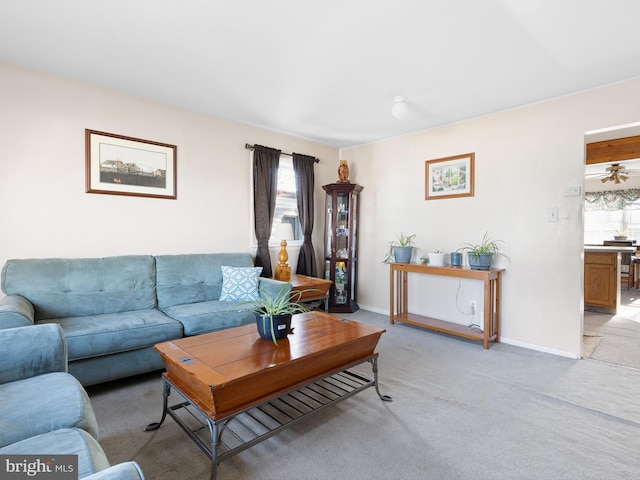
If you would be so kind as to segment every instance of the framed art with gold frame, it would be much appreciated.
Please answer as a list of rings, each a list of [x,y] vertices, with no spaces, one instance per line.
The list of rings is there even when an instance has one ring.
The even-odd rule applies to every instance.
[[[465,154],[425,161],[425,200],[441,199],[474,196],[474,169],[475,153],[467,153]]]

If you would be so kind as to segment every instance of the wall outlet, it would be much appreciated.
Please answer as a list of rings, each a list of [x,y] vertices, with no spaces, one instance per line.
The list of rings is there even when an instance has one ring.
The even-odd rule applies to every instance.
[[[474,314],[476,313],[476,301],[472,300],[471,300],[469,305],[470,307],[471,313]]]

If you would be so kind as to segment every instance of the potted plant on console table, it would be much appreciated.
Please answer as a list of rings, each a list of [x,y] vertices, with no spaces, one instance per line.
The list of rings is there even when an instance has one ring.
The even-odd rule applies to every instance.
[[[389,263],[393,261],[397,263],[410,263],[411,258],[414,245],[413,241],[417,234],[405,235],[402,232],[396,236],[396,240],[390,241],[388,244],[388,251],[382,263]]]
[[[277,340],[281,340],[287,337],[288,334],[292,333],[291,322],[293,314],[302,313],[309,313],[310,311],[307,307],[299,302],[303,294],[310,290],[306,290],[291,292],[287,286],[289,285],[283,285],[274,297],[264,292],[261,294],[260,299],[255,301],[243,302],[241,310],[246,311],[253,312],[255,316],[257,329],[261,338],[267,340],[272,340],[275,345],[278,346]]]
[[[477,270],[488,270],[491,266],[494,255],[501,255],[507,259],[509,258],[501,252],[498,243],[503,241],[499,240],[492,240],[489,236],[487,231],[485,233],[480,244],[467,244],[460,250],[467,251],[467,257],[470,268]]]

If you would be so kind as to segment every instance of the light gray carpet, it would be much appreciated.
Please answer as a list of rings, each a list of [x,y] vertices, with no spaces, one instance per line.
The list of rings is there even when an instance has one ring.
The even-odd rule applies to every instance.
[[[390,326],[386,316],[360,311],[346,317],[386,328],[379,345],[381,391],[394,397],[391,403],[382,402],[371,388],[220,464],[217,475],[220,480],[319,479],[598,479],[640,479],[640,370],[588,359],[573,360],[501,344],[484,351],[480,344],[398,324]],[[160,374],[153,374],[89,388],[101,429],[101,442],[112,463],[133,459],[139,462],[148,480],[203,480],[209,478],[209,460],[170,419],[156,432],[143,432],[145,425],[159,419],[162,398]]]

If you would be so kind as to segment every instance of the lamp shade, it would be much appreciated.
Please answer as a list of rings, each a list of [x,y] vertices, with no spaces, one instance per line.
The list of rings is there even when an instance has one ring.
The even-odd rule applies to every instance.
[[[290,223],[277,223],[276,228],[275,239],[279,241],[284,240],[289,241],[294,240],[294,236],[292,226]]]

